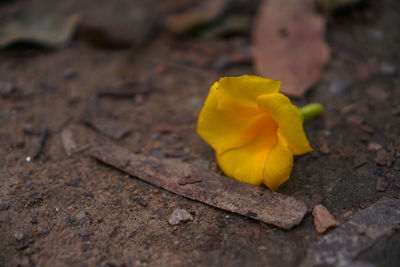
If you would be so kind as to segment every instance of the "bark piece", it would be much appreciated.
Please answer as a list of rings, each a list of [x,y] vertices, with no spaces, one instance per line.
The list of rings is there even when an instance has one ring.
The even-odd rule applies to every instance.
[[[312,86],[319,80],[324,67],[330,56],[330,50],[325,41],[325,19],[315,11],[313,0],[306,0],[302,1],[294,0],[267,0],[262,6],[256,22],[253,41],[255,65],[257,72],[263,76],[277,80],[283,81],[282,92],[291,96],[300,97]]]
[[[389,233],[400,223],[400,199],[393,199],[383,198],[368,208],[360,211],[354,215],[353,219],[347,222],[321,238],[317,243],[309,248],[306,256],[301,265],[305,267],[314,266],[338,266],[357,257],[361,253],[376,243],[376,242]]]
[[[68,156],[72,155],[77,149],[77,144],[76,144],[74,136],[72,130],[68,128],[66,128],[62,130],[61,135],[61,141],[63,145],[64,150]]]
[[[318,233],[321,234],[325,233],[328,229],[340,225],[340,223],[334,219],[334,218],[324,205],[318,204],[320,205],[315,206],[312,212],[312,214],[314,217],[314,225]]]
[[[171,215],[168,222],[169,222],[170,225],[177,225],[181,223],[182,222],[188,221],[192,221],[193,219],[192,215],[187,211],[183,209],[178,209],[175,209]]]
[[[270,191],[261,187],[252,186],[238,182],[233,179],[226,177],[200,167],[183,162],[176,159],[159,159],[137,154],[99,138],[95,138],[91,140],[91,148],[88,153],[93,157],[105,163],[154,185],[183,196],[215,207],[236,213],[270,224],[286,229],[290,229],[301,222],[307,211],[306,205],[301,201],[289,196]],[[187,177],[195,177],[202,178],[201,182],[182,185],[179,184]]]

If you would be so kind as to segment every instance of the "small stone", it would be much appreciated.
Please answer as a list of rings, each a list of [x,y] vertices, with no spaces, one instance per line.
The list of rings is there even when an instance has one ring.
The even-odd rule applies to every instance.
[[[169,222],[170,225],[177,225],[185,221],[192,221],[193,219],[192,215],[187,211],[183,209],[178,209],[175,209],[171,215],[168,222]]]
[[[28,243],[25,241],[22,242],[17,244],[15,247],[16,250],[20,251],[25,249],[28,248]]]
[[[377,143],[369,143],[368,146],[367,150],[368,149],[370,151],[377,151],[381,149],[382,149],[382,145],[381,145]]]
[[[31,224],[37,224],[38,222],[38,220],[36,216],[33,216],[31,219]]]
[[[77,234],[81,237],[88,237],[93,235],[93,231],[91,231],[87,229],[82,229],[80,230],[79,230]]]
[[[349,89],[351,85],[351,81],[350,81],[346,79],[338,78],[334,79],[333,79],[329,85],[329,86],[328,90],[334,95],[340,95],[342,94]]]
[[[28,267],[33,266],[31,263],[30,258],[28,257],[24,257],[22,261],[18,264],[18,266],[23,267]]]
[[[134,200],[143,207],[147,207],[149,203],[149,201],[139,197]]]
[[[382,176],[381,176],[377,178],[376,185],[376,190],[379,192],[385,192],[387,189],[389,184],[387,178]]]
[[[73,222],[73,221],[69,216],[65,216],[61,218],[61,221],[65,223],[68,223],[69,224]]]
[[[4,211],[8,210],[10,206],[8,205],[10,204],[4,203],[0,203],[0,211]]]
[[[218,71],[223,71],[227,69],[231,66],[231,63],[228,57],[227,56],[223,56],[219,58],[213,63],[213,68]]]
[[[330,153],[330,149],[327,142],[322,138],[320,138],[318,145],[319,151],[323,154],[328,154]]]
[[[23,239],[24,238],[24,234],[21,232],[15,232],[13,236],[15,239],[19,241]]]
[[[165,156],[160,149],[155,149],[153,150],[152,150],[150,154],[152,154],[150,155],[156,158],[159,159],[165,158]]]
[[[340,223],[333,218],[333,217],[327,209],[327,208],[322,205],[318,204],[320,205],[315,206],[312,212],[312,214],[314,217],[314,225],[318,233],[321,234],[325,233],[329,228],[335,227],[340,225]]]
[[[395,65],[385,62],[379,66],[379,71],[384,75],[393,75],[397,73],[397,69]]]
[[[0,95],[9,95],[16,92],[17,90],[17,89],[13,83],[9,82],[0,82]]]
[[[81,178],[77,177],[77,178],[72,179],[66,182],[65,181],[65,185],[73,187],[78,187],[80,186]]]
[[[374,160],[377,164],[382,166],[386,165],[391,166],[392,162],[390,155],[390,153],[383,149],[381,149],[377,152],[376,156]]]
[[[75,217],[77,220],[81,220],[87,216],[89,214],[85,211],[79,211],[75,216]]]
[[[77,71],[71,68],[68,68],[63,71],[63,77],[66,79],[74,79],[78,77],[78,75]]]

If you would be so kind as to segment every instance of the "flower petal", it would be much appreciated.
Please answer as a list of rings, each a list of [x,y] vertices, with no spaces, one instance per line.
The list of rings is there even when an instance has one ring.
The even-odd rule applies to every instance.
[[[263,183],[272,190],[275,190],[283,183],[289,178],[293,165],[293,155],[287,146],[282,138],[278,138],[278,140],[272,148],[266,160],[265,165],[263,176],[264,176]]]
[[[275,94],[262,95],[257,98],[257,102],[260,109],[262,110],[274,119],[278,123],[279,127],[278,134],[282,136],[286,142],[289,148],[294,155],[303,154],[312,151],[312,150],[304,132],[303,125],[302,117],[298,110],[295,106],[291,104],[289,98],[279,93],[273,93]]]
[[[227,150],[240,147],[246,144],[256,137],[260,131],[264,126],[260,121],[266,115],[260,111],[254,116],[248,118],[242,117],[238,117],[233,114],[227,114],[218,110],[217,91],[218,83],[214,83],[210,90],[210,92],[200,113],[198,118],[197,129],[197,133],[209,144],[215,149],[217,153],[221,153]],[[236,111],[240,113],[241,109]]]
[[[257,76],[247,75],[237,77],[224,77],[219,80],[218,97],[218,108],[222,111],[236,114],[236,116],[245,116],[252,115],[259,112],[256,100],[258,96],[273,93],[278,93],[281,85],[281,82]],[[238,110],[242,111],[239,114]]]
[[[263,121],[264,129],[260,132],[258,136],[249,143],[239,148],[228,150],[221,154],[217,154],[217,160],[220,167],[226,175],[242,182],[254,185],[260,185],[264,179],[264,169],[267,158],[273,146],[277,141],[277,124],[272,119],[265,117]]]

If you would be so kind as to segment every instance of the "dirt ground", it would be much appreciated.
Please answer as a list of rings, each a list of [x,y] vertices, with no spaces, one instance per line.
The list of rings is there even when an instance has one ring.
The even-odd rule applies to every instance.
[[[0,98],[0,266],[181,266],[297,266],[303,259],[308,247],[320,238],[313,225],[313,217],[309,214],[298,227],[287,231],[238,215],[214,208],[155,187],[98,162],[85,154],[85,145],[90,137],[99,133],[82,121],[89,110],[128,127],[131,133],[115,142],[133,151],[162,158],[173,157],[209,168],[215,168],[213,151],[195,134],[196,118],[210,85],[221,76],[255,74],[251,62],[226,62],[230,54],[250,50],[250,28],[246,33],[209,38],[200,35],[175,37],[162,28],[161,18],[172,11],[187,8],[185,1],[108,1],[101,10],[99,1],[71,1],[55,6],[50,0],[0,2],[0,15],[8,15],[21,8],[46,6],[50,12],[68,13],[79,10],[89,17],[104,12],[121,24],[119,11],[135,10],[140,15],[140,26],[133,28],[141,38],[133,40],[133,47],[109,47],[80,31],[69,46],[53,49],[23,44],[0,50],[0,82],[10,82],[17,88],[16,95]],[[400,198],[400,29],[400,3],[395,0],[387,0],[353,9],[346,9],[330,17],[327,38],[332,51],[332,57],[320,82],[301,99],[293,100],[300,106],[306,103],[321,102],[326,108],[325,115],[306,124],[306,132],[315,150],[311,153],[298,157],[290,179],[278,192],[325,205],[339,222],[343,223],[351,219],[354,213],[368,207],[382,197]],[[400,262],[400,235],[398,229],[355,258],[379,266],[397,266]],[[135,81],[133,88],[140,92],[130,98],[94,97],[99,91],[128,86]],[[82,151],[66,156],[59,135],[66,128],[71,129]],[[168,219],[175,208],[184,208],[194,216],[193,221],[175,226],[169,225]],[[232,11],[254,18],[257,5],[255,1],[238,1]],[[30,161],[26,158],[36,153],[37,157]],[[383,146],[377,153],[374,143]],[[46,128],[49,135],[42,135]]]

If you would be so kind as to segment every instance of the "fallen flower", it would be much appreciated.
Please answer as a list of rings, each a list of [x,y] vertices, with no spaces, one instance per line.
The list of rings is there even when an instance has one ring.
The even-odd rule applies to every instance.
[[[321,113],[323,107],[319,104],[312,104],[300,110],[291,103],[288,97],[280,93],[281,82],[256,76],[245,75],[238,77],[226,77],[213,84],[203,107],[198,117],[197,132],[215,150],[218,163],[226,175],[239,181],[254,185],[264,184],[272,190],[275,190],[288,179],[293,166],[293,155],[298,155],[306,153],[312,150],[303,129],[303,119],[307,119]]]

